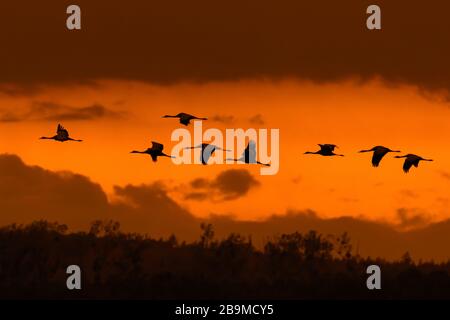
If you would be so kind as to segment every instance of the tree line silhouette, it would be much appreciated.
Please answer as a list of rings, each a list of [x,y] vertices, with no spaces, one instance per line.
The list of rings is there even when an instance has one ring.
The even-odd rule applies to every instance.
[[[387,261],[382,259],[362,257],[355,253],[347,233],[339,235],[325,235],[315,232],[282,234],[268,239],[262,249],[255,248],[251,238],[232,233],[223,239],[216,239],[213,226],[209,224],[202,224],[199,239],[191,243],[179,242],[175,235],[165,239],[154,239],[147,235],[120,232],[120,223],[113,221],[94,221],[88,232],[70,233],[66,225],[44,221],[37,221],[27,225],[11,225],[0,228],[0,298],[117,299],[317,299],[359,299],[450,298],[450,263],[414,262],[407,252],[400,261]],[[82,289],[70,291],[66,287],[66,268],[73,264],[79,265],[82,271]],[[366,286],[366,267],[374,263],[381,267],[382,290],[368,290]]]

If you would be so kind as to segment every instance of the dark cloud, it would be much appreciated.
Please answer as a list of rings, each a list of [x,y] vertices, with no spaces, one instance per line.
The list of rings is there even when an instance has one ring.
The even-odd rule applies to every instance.
[[[424,227],[431,223],[431,218],[425,213],[419,210],[415,209],[399,208],[397,211],[397,218],[399,222],[397,226],[401,230],[408,230],[420,228]]]
[[[25,165],[19,157],[12,155],[0,155],[0,170],[1,174],[0,185],[0,222],[4,224],[13,222],[22,223],[33,220],[45,219],[58,221],[62,220],[76,228],[87,227],[90,221],[96,218],[101,219],[107,217],[108,205],[107,198],[99,185],[92,182],[84,176],[67,172],[57,173],[45,170],[39,167]]]
[[[282,215],[274,215],[261,221],[242,221],[230,216],[221,216],[213,215],[207,219],[198,218],[168,195],[165,185],[157,182],[148,185],[115,187],[115,201],[109,202],[102,188],[83,176],[66,172],[52,172],[39,167],[26,165],[15,155],[0,155],[0,171],[2,175],[0,182],[0,225],[15,223],[29,223],[34,220],[44,219],[67,224],[73,230],[88,230],[91,222],[98,219],[119,221],[125,231],[149,234],[153,237],[167,237],[174,233],[181,240],[191,241],[199,238],[200,231],[199,226],[202,222],[212,223],[217,237],[222,238],[233,232],[252,236],[253,242],[256,246],[262,246],[268,238],[284,233],[314,230],[324,234],[338,234],[348,232],[352,241],[354,251],[364,256],[380,256],[389,259],[398,259],[408,250],[415,259],[433,259],[439,261],[444,261],[450,258],[447,245],[450,241],[450,220],[424,225],[429,222],[420,211],[412,209],[400,209],[398,214],[399,225],[392,226],[378,222],[368,221],[361,218],[344,217],[328,219],[321,218],[312,211],[289,211]],[[403,226],[408,231],[398,232],[399,226]],[[196,185],[202,185],[205,181],[199,180]]]
[[[9,84],[0,82],[0,94],[3,95],[10,97],[15,97],[32,96],[38,93],[43,88],[39,88],[36,84],[32,84],[32,85],[22,83],[18,84],[13,84],[9,83]],[[1,66],[1,61],[0,64]]]
[[[159,183],[154,183],[150,185],[115,187],[115,196],[118,200],[112,203],[108,201],[107,196],[99,185],[92,182],[84,176],[67,172],[52,172],[36,166],[29,166],[23,163],[21,159],[14,155],[0,155],[0,172],[2,173],[0,181],[0,225],[15,223],[25,223],[35,220],[45,219],[49,221],[56,221],[67,224],[76,230],[87,229],[92,221],[96,220],[113,219],[121,221],[123,225],[129,229],[144,233],[151,233],[157,236],[167,236],[173,233],[181,234],[185,237],[191,239],[196,236],[199,223],[196,218],[169,197],[163,185]]]
[[[249,171],[242,169],[231,169],[220,173],[216,178],[211,184],[211,187],[216,189],[222,194],[223,194],[226,200],[235,199],[243,196],[247,194],[250,190],[252,188],[261,184],[253,177]]]
[[[402,190],[401,189],[400,194],[404,197],[411,198],[415,198],[414,199],[419,197],[419,194],[416,192],[412,190],[406,189]]]
[[[265,123],[265,122],[261,114],[257,114],[253,116],[249,119],[250,123],[257,125],[264,125]]]
[[[8,110],[0,112],[0,122],[14,122],[30,120],[47,121],[87,120],[91,120],[109,117],[113,118],[122,116],[122,114],[108,109],[102,105],[98,104],[94,104],[84,107],[74,107],[62,105],[51,102],[34,102],[27,112],[20,113]]]
[[[442,171],[441,174],[442,177],[446,179],[450,180],[450,173]]]
[[[199,221],[188,211],[169,197],[163,184],[159,183],[152,183],[154,184],[137,186],[129,185],[123,187],[115,186],[115,194],[120,200],[110,205],[116,219],[124,222],[123,225],[129,229],[134,229],[140,232],[160,236],[167,236],[171,234],[182,234],[184,238],[192,239],[197,235],[198,231]]]
[[[231,115],[214,115],[211,119],[211,120],[222,123],[226,124],[230,124],[234,122],[235,121],[235,117]]]
[[[208,200],[209,197],[210,199],[210,195],[206,192],[198,192],[192,191],[194,192],[189,192],[185,194],[184,199],[186,200],[190,200],[203,201]]]
[[[431,0],[426,3],[407,0],[380,0],[376,2],[382,8],[382,31],[369,31],[366,27],[366,9],[373,1],[349,0],[344,2],[332,0],[303,1],[293,0],[270,1],[252,0],[245,1],[233,0],[183,0],[161,1],[131,0],[126,3],[103,0],[77,0],[82,10],[82,31],[68,31],[65,26],[67,1],[2,1],[0,12],[4,13],[0,21],[0,37],[4,50],[0,50],[0,83],[14,83],[21,84],[79,82],[105,78],[141,80],[161,84],[188,81],[240,80],[244,78],[279,79],[288,77],[323,82],[337,81],[354,77],[362,81],[381,76],[390,86],[402,83],[413,84],[424,90],[450,88],[450,43],[448,39],[450,2],[446,0]]]
[[[295,176],[294,179],[293,177],[291,181],[293,182],[291,183],[298,184],[302,181],[302,176],[300,175]]]
[[[5,111],[1,113],[0,114],[0,122],[17,122],[23,120],[23,118],[19,116],[20,115],[14,113],[10,111]]]
[[[192,189],[186,192],[185,193],[185,199],[198,200],[202,201],[207,199],[214,200],[218,199],[221,200],[234,200],[244,196],[254,187],[258,186],[260,183],[250,173],[250,172],[244,169],[232,169],[221,172],[214,180],[209,180],[202,178],[194,179],[190,184]]]
[[[199,189],[200,188],[207,188],[209,185],[209,180],[205,178],[196,178],[190,182],[190,186],[193,188]]]

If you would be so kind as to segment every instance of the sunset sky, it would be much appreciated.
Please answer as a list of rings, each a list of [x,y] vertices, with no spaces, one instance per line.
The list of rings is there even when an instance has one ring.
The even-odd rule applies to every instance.
[[[313,209],[326,216],[361,215],[375,219],[395,220],[397,208],[418,210],[434,219],[448,218],[448,167],[450,152],[441,148],[450,140],[450,132],[446,126],[450,117],[450,109],[447,104],[427,99],[412,88],[406,87],[391,89],[374,82],[358,85],[351,81],[327,85],[320,85],[290,81],[272,82],[256,81],[226,82],[197,85],[188,84],[160,87],[141,83],[108,81],[101,83],[98,88],[78,86],[67,88],[47,88],[32,97],[2,97],[1,104],[4,119],[7,115],[27,118],[20,121],[4,121],[0,128],[0,134],[4,139],[1,147],[4,152],[19,155],[27,164],[40,166],[54,171],[65,170],[82,174],[99,183],[113,197],[113,185],[145,184],[160,180],[167,184],[171,195],[181,201],[196,214],[203,216],[212,213],[233,214],[242,219],[255,219],[292,209]],[[172,130],[182,127],[177,120],[160,118],[165,114],[177,114],[181,110],[210,118],[203,124],[204,128],[256,128],[280,128],[280,170],[276,176],[260,176],[259,167],[251,166],[248,170],[260,184],[250,189],[248,194],[233,201],[184,201],[183,197],[190,182],[197,178],[213,178],[224,170],[248,168],[244,165],[175,165],[168,159],[162,159],[153,164],[148,156],[129,155],[130,150],[145,150],[152,140],[163,142],[168,151],[178,142],[170,140]],[[370,154],[360,154],[356,152],[376,145],[381,145],[435,159],[434,163],[422,163],[419,168],[406,175],[401,169],[403,162],[388,154],[377,169],[371,167]],[[58,122],[64,124],[75,138],[85,139],[84,143],[60,143],[37,140],[42,135],[53,136]],[[303,155],[306,150],[317,151],[317,143],[336,143],[345,158],[327,158]],[[80,109],[98,105],[106,109],[102,115],[86,115],[93,119],[77,120],[75,114],[70,115],[70,108]],[[29,111],[43,105],[61,106],[61,110],[47,111],[42,114]],[[60,113],[61,121],[40,119]],[[254,121],[257,114],[259,122]]]
[[[450,66],[449,21],[444,14],[450,7],[446,1],[433,1],[425,8],[406,1],[381,1],[383,27],[379,32],[365,29],[367,1],[347,1],[344,7],[334,1],[218,1],[175,1],[171,3],[137,0],[121,4],[104,1],[77,1],[82,11],[82,31],[68,31],[65,27],[67,0],[54,5],[50,0],[28,4],[28,11],[21,11],[24,1],[7,2],[0,5],[0,123],[0,166],[8,178],[0,186],[1,225],[47,217],[82,225],[95,213],[76,220],[75,212],[58,215],[45,213],[59,208],[44,209],[38,214],[33,211],[40,203],[55,187],[41,181],[34,186],[19,169],[16,177],[6,154],[18,156],[26,164],[22,167],[38,166],[53,173],[63,171],[82,175],[100,186],[111,204],[123,201],[125,189],[158,185],[171,202],[198,218],[213,215],[232,216],[239,220],[259,220],[294,211],[312,210],[321,218],[348,216],[395,225],[398,230],[407,230],[450,219],[450,150]],[[152,140],[163,143],[167,152],[177,143],[170,140],[172,130],[182,127],[176,119],[161,119],[163,115],[185,112],[209,119],[203,122],[203,128],[263,128],[280,130],[280,170],[275,176],[261,176],[257,165],[175,165],[164,157],[154,164],[148,156],[130,154],[130,150],[146,150]],[[357,151],[379,145],[433,159],[405,174],[402,170],[403,160],[388,154],[377,169],[370,165],[371,154]],[[318,150],[317,143],[335,143],[346,157],[321,157],[302,153]],[[46,141],[37,138],[54,135],[58,123],[63,124],[74,138],[83,139],[82,143]],[[66,195],[78,203],[89,203],[81,194]],[[141,231],[140,222],[130,222],[127,227]],[[120,217],[127,222],[127,214]]]

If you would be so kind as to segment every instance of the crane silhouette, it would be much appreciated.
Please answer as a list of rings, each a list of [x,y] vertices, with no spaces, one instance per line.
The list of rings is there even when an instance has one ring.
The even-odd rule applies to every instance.
[[[334,144],[318,144],[320,148],[320,150],[313,152],[308,151],[303,154],[318,154],[324,156],[345,156],[342,154],[338,154],[334,153],[334,149],[337,148],[338,148],[338,146]]]
[[[374,167],[378,167],[380,162],[385,155],[390,152],[398,153],[402,151],[396,150],[392,150],[383,146],[376,146],[372,148],[367,150],[362,150],[358,152],[362,153],[369,152],[373,152],[372,161],[373,168]]]
[[[223,149],[215,145],[206,143],[202,143],[202,144],[195,146],[191,147],[187,147],[184,149],[193,149],[200,148],[202,149],[202,153],[201,154],[200,159],[203,165],[207,165],[209,159],[213,153],[217,150],[222,150],[228,152],[232,150]]]
[[[70,138],[69,135],[68,131],[60,124],[58,124],[57,129],[57,133],[55,136],[51,137],[42,137],[39,139],[47,139],[54,140],[59,142],[72,141],[78,142],[82,142],[84,140],[79,140]]]
[[[408,173],[411,167],[414,166],[417,168],[419,164],[420,161],[434,161],[431,159],[426,159],[414,154],[406,154],[408,155],[399,156],[395,156],[395,158],[405,158],[405,160],[403,166],[403,171],[406,173]]]
[[[156,162],[158,157],[161,156],[172,158],[176,158],[173,156],[171,156],[164,153],[163,154],[164,145],[157,142],[152,141],[152,147],[144,151],[132,151],[129,153],[133,153],[146,154],[150,155],[154,163],[155,162]]]
[[[228,158],[225,160],[229,160],[239,162],[243,162],[249,164],[258,164],[266,166],[270,166],[270,164],[262,163],[256,160],[256,143],[252,140],[250,140],[246,148],[240,158],[236,159],[232,158]]]
[[[164,115],[163,118],[179,118],[179,122],[184,125],[186,126],[189,125],[191,120],[207,120],[207,118],[196,117],[196,116],[190,114],[184,113],[179,113],[176,115]]]

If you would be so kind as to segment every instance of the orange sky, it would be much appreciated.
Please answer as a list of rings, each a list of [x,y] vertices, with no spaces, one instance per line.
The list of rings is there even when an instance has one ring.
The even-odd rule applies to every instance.
[[[104,81],[95,86],[70,86],[48,87],[33,95],[15,96],[0,95],[0,111],[21,114],[26,112],[33,103],[48,102],[76,108],[99,104],[114,112],[114,116],[85,121],[62,121],[73,137],[86,140],[79,144],[37,140],[42,135],[53,135],[57,122],[29,118],[21,121],[0,123],[0,149],[2,153],[18,154],[27,164],[40,166],[52,170],[67,170],[86,175],[103,186],[112,195],[113,185],[140,184],[163,180],[169,186],[171,196],[199,216],[206,216],[211,213],[233,214],[242,219],[258,219],[290,209],[312,209],[325,217],[349,215],[396,222],[396,209],[407,208],[436,221],[450,217],[448,188],[450,180],[442,175],[449,172],[450,154],[447,147],[450,139],[450,105],[438,98],[421,95],[415,88],[403,86],[387,87],[375,81],[361,85],[351,81],[332,84],[316,84],[286,80],[281,82],[257,81],[246,81],[160,86],[128,81]],[[181,192],[193,179],[201,177],[214,177],[222,171],[232,168],[247,168],[242,165],[223,166],[175,165],[168,159],[161,159],[155,165],[148,157],[128,154],[132,149],[143,150],[154,140],[164,143],[168,152],[175,143],[170,141],[171,130],[181,127],[175,119],[160,119],[163,114],[173,114],[185,112],[210,118],[203,124],[204,128],[280,128],[280,172],[274,176],[260,176],[258,167],[250,165],[249,170],[261,184],[251,190],[247,196],[232,201],[185,201]],[[369,154],[357,154],[358,150],[370,148],[377,144],[434,159],[432,163],[422,163],[408,174],[401,172],[402,161],[388,154],[377,169],[371,167]],[[333,158],[303,155],[303,151],[317,151],[316,143],[335,143],[346,156]],[[231,124],[212,120],[216,115],[233,117]],[[256,124],[249,119],[259,114],[265,123]]]

